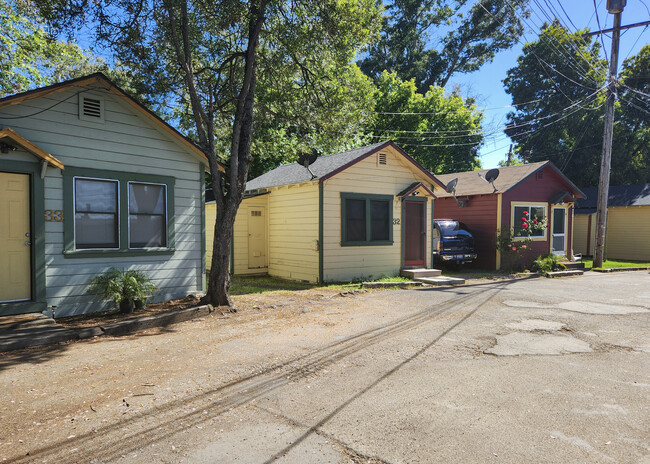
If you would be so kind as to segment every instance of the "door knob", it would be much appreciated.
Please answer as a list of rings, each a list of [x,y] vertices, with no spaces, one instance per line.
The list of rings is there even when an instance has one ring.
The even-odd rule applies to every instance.
[[[31,242],[30,241],[26,241],[25,244],[26,246],[30,246],[31,244]]]

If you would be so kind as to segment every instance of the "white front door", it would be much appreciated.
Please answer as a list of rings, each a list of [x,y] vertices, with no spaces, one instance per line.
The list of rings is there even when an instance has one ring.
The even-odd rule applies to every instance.
[[[554,207],[552,210],[551,250],[553,254],[564,255],[566,254],[566,231],[567,227],[566,222],[566,208],[562,207]]]
[[[266,208],[263,206],[256,207],[250,207],[248,219],[248,249],[249,253],[248,260],[248,269],[267,268],[266,251]]]

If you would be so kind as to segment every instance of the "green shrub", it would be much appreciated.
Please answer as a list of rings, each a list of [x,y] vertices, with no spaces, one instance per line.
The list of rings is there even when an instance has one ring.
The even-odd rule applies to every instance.
[[[564,270],[567,268],[560,260],[560,255],[551,254],[543,255],[539,256],[532,264],[532,270],[537,272],[544,273],[555,271]]]
[[[150,297],[157,288],[145,274],[144,272],[136,270],[126,270],[113,267],[101,275],[95,276],[90,279],[87,293],[97,295],[106,300],[111,300],[122,307],[126,303],[132,304],[137,301],[144,303],[148,297]]]

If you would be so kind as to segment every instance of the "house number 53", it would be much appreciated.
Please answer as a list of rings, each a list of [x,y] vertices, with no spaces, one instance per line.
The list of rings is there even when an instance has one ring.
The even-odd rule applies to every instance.
[[[50,222],[62,222],[63,220],[64,214],[63,216],[63,211],[59,210],[45,210],[45,221]]]

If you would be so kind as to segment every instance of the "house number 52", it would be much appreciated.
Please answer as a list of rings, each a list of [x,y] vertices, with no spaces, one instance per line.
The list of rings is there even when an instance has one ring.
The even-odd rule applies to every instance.
[[[45,210],[45,221],[50,222],[62,222],[64,216],[63,211],[59,210]]]
[[[394,218],[393,220],[393,224],[395,225],[399,225],[401,221],[399,218]]]

